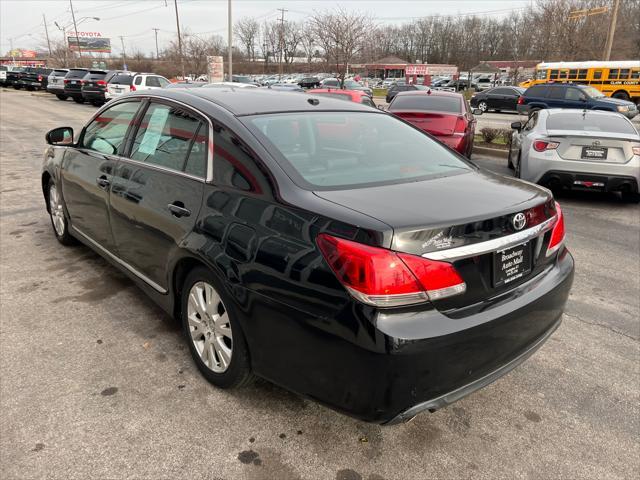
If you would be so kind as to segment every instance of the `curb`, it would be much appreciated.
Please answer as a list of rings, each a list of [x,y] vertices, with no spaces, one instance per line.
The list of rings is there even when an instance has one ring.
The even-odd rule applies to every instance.
[[[509,154],[509,150],[503,149],[497,149],[478,146],[473,146],[473,152],[478,154],[482,154],[496,157],[507,158]]]

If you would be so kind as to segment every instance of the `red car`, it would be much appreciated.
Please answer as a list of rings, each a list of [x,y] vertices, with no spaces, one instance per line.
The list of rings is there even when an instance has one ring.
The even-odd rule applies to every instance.
[[[434,136],[440,141],[463,155],[470,157],[472,152],[476,121],[462,94],[450,92],[429,90],[427,91],[410,91],[398,93],[390,103],[388,111]]]
[[[333,98],[343,99],[345,100],[363,104],[376,108],[375,104],[369,95],[363,91],[332,88],[321,88],[317,89],[309,89],[306,93],[318,96],[329,96]]]

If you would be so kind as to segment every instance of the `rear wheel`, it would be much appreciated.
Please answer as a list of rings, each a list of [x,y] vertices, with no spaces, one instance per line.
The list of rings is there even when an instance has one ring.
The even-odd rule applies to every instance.
[[[511,143],[510,145],[509,143],[509,148],[508,155],[507,159],[508,159],[507,165],[509,169],[514,170],[514,166],[511,159],[512,153]]]
[[[63,94],[56,94],[56,96],[59,100],[64,101],[66,101],[68,98],[68,96]]]
[[[252,379],[248,350],[243,333],[233,311],[227,308],[232,304],[227,299],[221,285],[211,271],[203,267],[197,267],[189,273],[183,285],[181,314],[184,334],[194,361],[202,374],[209,382],[221,388],[232,388],[242,386]]]
[[[611,95],[614,98],[630,101],[630,98],[627,92],[625,91],[618,91]]]
[[[104,103],[103,101],[95,100],[91,102],[92,105],[96,107],[100,107],[105,104]]]
[[[73,98],[74,102],[81,104],[84,103],[84,99],[81,97],[74,96]]]

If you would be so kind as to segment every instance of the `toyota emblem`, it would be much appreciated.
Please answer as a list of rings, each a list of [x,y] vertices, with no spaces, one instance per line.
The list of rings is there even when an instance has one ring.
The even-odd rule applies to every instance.
[[[518,231],[523,229],[525,227],[526,223],[526,216],[522,213],[517,213],[512,219],[512,223],[514,228]]]

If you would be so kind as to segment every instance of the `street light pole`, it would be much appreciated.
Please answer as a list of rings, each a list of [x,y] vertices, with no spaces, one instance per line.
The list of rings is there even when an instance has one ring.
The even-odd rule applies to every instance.
[[[48,46],[49,53],[49,57],[52,57],[52,52],[51,47],[46,20],[45,14],[43,12],[43,22],[45,30],[46,37]]]
[[[157,61],[159,58],[158,37],[158,28],[152,28],[152,30],[154,30],[155,34],[155,38],[156,56]]]
[[[78,49],[78,57],[82,59],[82,54],[77,27],[76,18],[75,20],[75,15],[72,3],[72,0],[69,0],[72,16],[74,27],[76,39],[76,41]],[[77,61],[76,64],[77,66]]]
[[[120,41],[121,39],[122,51],[123,68],[125,71],[128,70],[128,69],[126,65],[126,54],[125,52],[124,37],[119,35]]]
[[[228,0],[228,77],[229,75],[228,81],[233,82],[232,78],[233,62],[232,55],[233,45],[232,47],[233,39],[233,35],[232,12],[232,0]]]

